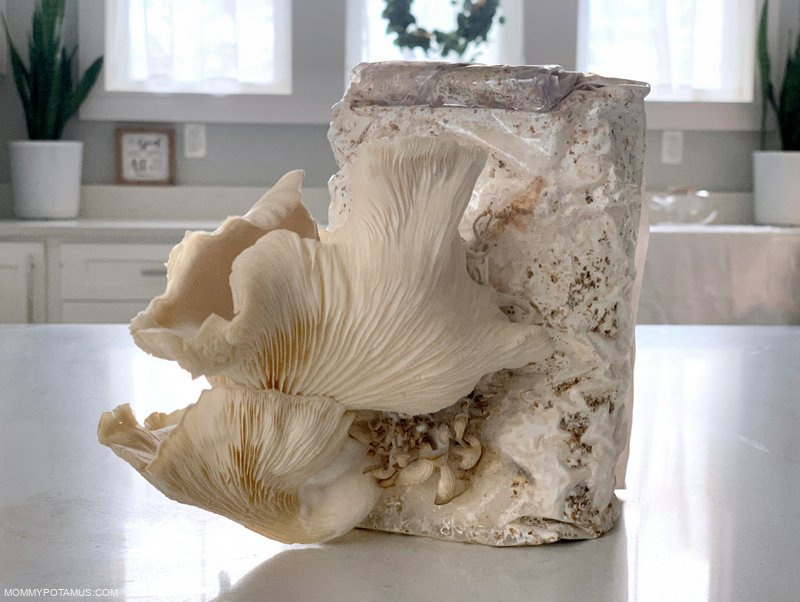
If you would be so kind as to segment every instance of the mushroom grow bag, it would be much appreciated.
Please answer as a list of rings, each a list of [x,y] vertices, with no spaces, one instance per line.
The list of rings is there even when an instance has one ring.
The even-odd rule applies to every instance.
[[[328,136],[340,169],[331,180],[330,229],[340,227],[348,218],[350,166],[360,145],[375,139],[408,136],[435,136],[483,146],[489,154],[459,228],[471,278],[499,291],[503,310],[512,321],[542,325],[557,349],[546,361],[486,375],[471,394],[438,414],[415,416],[376,412],[361,414],[355,421],[376,460],[389,466],[380,499],[360,527],[502,546],[596,537],[610,529],[621,511],[614,490],[623,484],[632,404],[634,328],[647,231],[642,209],[646,84],[565,71],[559,67],[462,65],[458,64],[390,62],[357,65],[343,99],[335,106]],[[457,423],[461,438],[469,437],[482,452],[476,464],[461,470],[453,457],[462,484],[459,495],[446,503],[436,504],[436,478],[409,486],[391,480],[391,462],[418,452],[421,445],[435,452],[435,431]]]

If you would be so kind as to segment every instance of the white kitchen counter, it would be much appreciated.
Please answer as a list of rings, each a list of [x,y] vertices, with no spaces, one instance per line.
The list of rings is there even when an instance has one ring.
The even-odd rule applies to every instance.
[[[800,324],[800,228],[745,225],[711,226],[686,225],[674,226],[659,225],[652,228],[645,269],[639,315],[639,323],[724,324]]]
[[[638,319],[639,323],[716,324],[800,324],[800,228],[741,225],[658,225],[651,228],[650,239]],[[44,243],[48,259],[49,321],[60,321],[61,312],[58,298],[51,291],[58,291],[59,245],[72,243],[139,244],[178,244],[186,230],[214,230],[220,221],[206,219],[182,220],[149,219],[145,220],[84,218],[76,220],[50,221],[0,220],[0,241]]]
[[[186,230],[213,230],[219,225],[219,221],[199,220],[131,220],[82,218],[73,220],[0,220],[0,240],[44,241],[54,239],[64,242],[130,242],[180,242]]]
[[[330,544],[291,546],[275,543],[221,517],[168,500],[96,439],[95,430],[100,412],[129,401],[139,417],[192,403],[202,387],[173,364],[152,358],[134,348],[124,326],[0,326],[0,590],[32,588],[98,590],[109,600],[206,600],[218,595],[223,600],[507,600],[724,600],[795,600],[800,590],[800,440],[796,433],[800,423],[800,327],[638,327],[634,428],[623,519],[615,529],[601,539],[531,548],[500,549],[358,530]]]

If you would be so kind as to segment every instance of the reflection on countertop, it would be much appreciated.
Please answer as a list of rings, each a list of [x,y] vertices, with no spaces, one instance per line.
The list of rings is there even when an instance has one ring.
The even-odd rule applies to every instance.
[[[192,380],[175,365],[147,356],[132,345],[125,326],[0,326],[0,584],[4,588],[118,589],[115,599],[224,600],[788,600],[800,590],[800,516],[792,507],[800,497],[800,443],[793,430],[800,422],[799,327],[638,327],[637,334],[636,399],[627,491],[622,491],[624,517],[611,533],[596,540],[537,547],[501,549],[359,530],[325,545],[291,545],[275,543],[221,517],[168,500],[95,439],[99,412],[129,401],[139,417],[192,403],[206,383]]]

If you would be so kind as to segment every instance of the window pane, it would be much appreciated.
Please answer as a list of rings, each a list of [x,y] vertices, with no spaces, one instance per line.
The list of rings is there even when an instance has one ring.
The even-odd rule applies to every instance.
[[[653,90],[648,100],[751,102],[753,97],[756,12],[755,0],[581,0],[581,16],[578,37],[578,69],[608,76],[642,80],[650,83]]]
[[[451,53],[446,60],[433,53],[427,57],[421,49],[401,49],[394,44],[394,36],[386,33],[388,22],[381,16],[386,4],[384,0],[348,0],[347,6],[348,16],[348,69],[363,61],[416,60],[463,62],[473,58],[477,62],[489,64],[520,64],[524,62],[522,43],[522,0],[502,0],[486,42],[473,51],[469,49],[463,58]],[[456,16],[462,7],[460,2],[453,4],[447,0],[429,1],[423,2],[413,2],[411,10],[419,26],[429,31],[435,29],[451,31],[456,29]],[[507,22],[499,24],[497,20],[502,14]]]
[[[290,0],[107,0],[106,5],[106,88],[111,91],[170,92],[212,94],[291,94],[291,27]]]

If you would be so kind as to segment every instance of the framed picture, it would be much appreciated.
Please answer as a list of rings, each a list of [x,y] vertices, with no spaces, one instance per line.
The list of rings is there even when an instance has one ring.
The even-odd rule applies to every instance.
[[[150,127],[128,128],[123,127],[115,129],[116,147],[116,180],[118,184],[149,185],[175,185],[175,137],[173,128],[154,128]]]

